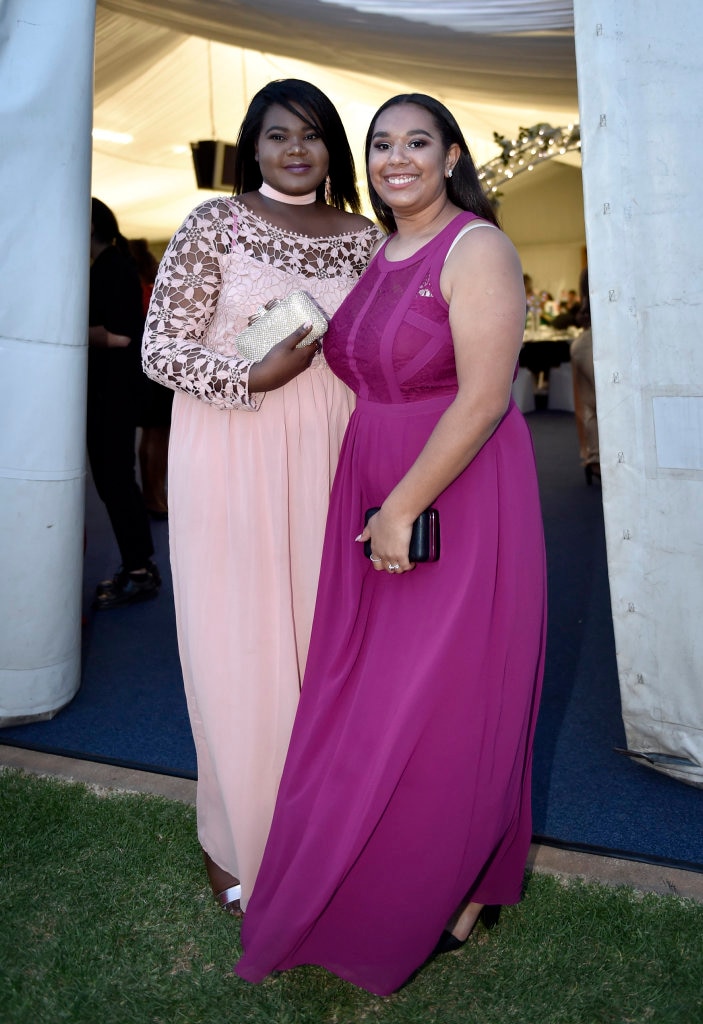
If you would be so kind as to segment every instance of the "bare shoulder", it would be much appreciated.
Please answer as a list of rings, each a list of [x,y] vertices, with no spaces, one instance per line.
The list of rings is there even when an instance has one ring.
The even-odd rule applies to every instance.
[[[472,222],[475,226],[460,237],[446,259],[440,278],[440,286],[445,299],[450,302],[481,293],[491,293],[497,289],[508,290],[519,296],[524,306],[524,288],[522,280],[522,269],[519,256],[510,238],[500,229],[485,222]]]
[[[458,238],[446,259],[442,274],[443,280],[451,280],[460,277],[470,271],[472,277],[490,275],[500,270],[504,273],[522,273],[519,257],[512,241],[501,229],[485,221],[472,221]]]
[[[474,261],[486,258],[511,260],[517,257],[517,252],[510,238],[499,228],[487,221],[481,220],[473,220],[465,228],[448,256],[447,263],[454,258],[456,264],[463,263],[468,259]]]

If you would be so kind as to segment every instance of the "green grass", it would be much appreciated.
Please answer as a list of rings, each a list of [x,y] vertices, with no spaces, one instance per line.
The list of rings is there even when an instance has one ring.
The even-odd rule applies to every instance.
[[[219,911],[209,895],[196,840],[193,808],[158,798],[93,791],[85,786],[8,771],[0,772],[0,922],[0,1021],[4,1024],[340,1024],[676,1024],[698,1024],[703,1018],[703,906],[692,901],[586,884],[565,884],[550,876],[529,875],[522,905],[505,910],[498,927],[489,934],[483,931],[459,953],[444,956],[419,973],[402,991],[386,999],[376,998],[316,968],[300,968],[253,987],[234,976],[231,969],[240,951],[238,922]]]

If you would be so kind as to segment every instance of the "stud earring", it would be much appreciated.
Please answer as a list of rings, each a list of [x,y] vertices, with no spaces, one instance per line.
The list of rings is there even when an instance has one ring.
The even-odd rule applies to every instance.
[[[451,178],[453,174],[453,168],[449,168],[447,175],[448,178]]]

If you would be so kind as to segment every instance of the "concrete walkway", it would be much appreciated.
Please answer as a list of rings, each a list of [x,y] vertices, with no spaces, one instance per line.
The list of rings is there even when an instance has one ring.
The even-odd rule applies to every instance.
[[[591,855],[533,843],[528,863],[531,870],[566,879],[579,879],[611,885],[626,885],[642,891],[681,896],[703,902],[703,873],[648,864],[638,861]],[[122,768],[116,766],[37,752],[0,744],[0,767],[16,768],[31,774],[60,778],[115,791],[151,794],[193,805],[195,801],[196,782],[182,778]]]

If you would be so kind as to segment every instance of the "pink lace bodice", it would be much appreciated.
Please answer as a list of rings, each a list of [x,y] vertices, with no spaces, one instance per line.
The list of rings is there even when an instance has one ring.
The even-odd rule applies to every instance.
[[[172,389],[178,389],[220,408],[257,409],[257,397],[248,393],[249,361],[237,352],[236,337],[247,326],[249,315],[272,298],[281,298],[297,289],[306,289],[330,316],[335,312],[366,266],[373,246],[383,236],[375,225],[339,236],[318,238],[288,232],[265,221],[234,198],[218,197],[204,202],[189,215],[173,237],[161,261],[146,320],[142,351],[144,371],[149,377]]]

